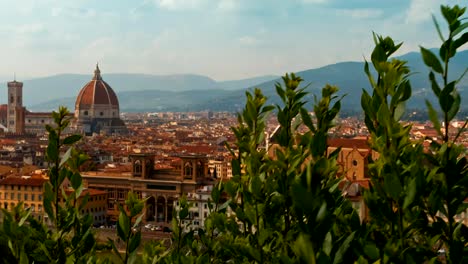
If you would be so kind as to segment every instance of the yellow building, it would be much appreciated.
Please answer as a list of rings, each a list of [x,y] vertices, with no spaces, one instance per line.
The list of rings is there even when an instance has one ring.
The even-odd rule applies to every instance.
[[[101,190],[93,189],[84,189],[81,194],[78,200],[78,204],[80,204],[83,198],[88,194],[88,202],[81,211],[81,214],[90,214],[92,217],[94,226],[106,225],[107,209],[107,192]],[[67,194],[71,193],[70,190]]]
[[[43,184],[49,180],[40,176],[24,176],[20,177],[8,177],[0,180],[0,207],[9,210],[22,201],[25,208],[30,208],[32,216],[41,221],[48,223],[48,218],[43,208]],[[89,195],[88,202],[85,206],[82,211],[83,214],[91,214],[95,225],[101,225],[106,223],[107,209],[107,192],[93,189],[85,189],[82,193],[78,201],[79,204],[86,195]]]
[[[20,202],[23,202],[25,208],[31,208],[31,215],[39,220],[43,220],[43,196],[43,184],[48,180],[41,177],[21,176],[23,177],[8,177],[4,179],[0,180],[0,204],[1,208],[7,209],[11,209],[15,206]]]

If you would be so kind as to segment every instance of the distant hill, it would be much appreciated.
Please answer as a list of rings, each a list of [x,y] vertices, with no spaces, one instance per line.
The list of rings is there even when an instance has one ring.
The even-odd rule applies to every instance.
[[[363,71],[364,67],[364,62],[342,62],[314,69],[299,72],[295,73],[304,79],[303,85],[309,85],[308,90],[310,92],[308,100],[313,102],[313,94],[319,95],[322,87],[328,83],[339,87],[341,95],[347,94],[343,100],[342,108],[347,110],[360,111],[360,100],[363,88],[369,90],[370,88],[367,78]],[[412,52],[401,56],[398,58],[408,61],[408,65],[414,74],[410,78],[413,90],[413,95],[408,104],[407,108],[425,108],[425,98],[433,100],[433,95],[428,80],[428,69],[423,63],[421,56],[418,52]],[[244,90],[240,91],[234,91],[221,98],[217,98],[216,102],[210,102],[209,105],[202,102],[195,108],[199,109],[226,110],[237,111],[242,108],[245,102]],[[449,66],[451,78],[459,77],[468,67],[468,49],[457,53],[456,57],[452,61]],[[266,96],[269,98],[271,103],[279,103],[279,99],[274,88],[275,82],[281,82],[280,78],[262,83],[254,86],[261,88]],[[468,109],[468,74],[461,81],[458,86],[462,99],[462,108]]]
[[[210,78],[205,76],[189,74],[169,75],[124,74],[118,74],[112,73],[108,74],[102,73],[104,79],[117,93],[121,92],[151,90],[166,91],[213,90],[227,90],[244,89],[258,83],[277,78],[276,76],[264,76],[253,78],[240,80],[224,81],[218,82]],[[41,104],[50,105],[54,102],[59,102],[64,98],[77,96],[79,91],[85,84],[91,80],[92,74],[87,75],[77,74],[60,74],[41,78],[37,78],[23,81],[24,85],[23,91],[24,95],[23,103],[29,108],[43,110]],[[6,96],[0,96],[0,103],[6,103]],[[6,87],[6,82],[1,82],[0,87]]]
[[[245,102],[245,91],[259,86],[268,97],[271,103],[278,103],[279,99],[276,94],[274,84],[282,79],[278,77],[266,76],[242,80],[217,82],[207,77],[194,75],[183,75],[163,76],[128,74],[108,74],[102,76],[114,89],[118,95],[122,111],[197,111],[202,110],[225,111],[237,111],[242,108]],[[311,93],[308,100],[313,102],[313,94],[319,95],[320,89],[327,83],[338,86],[341,94],[347,94],[342,103],[343,109],[356,111],[360,111],[360,100],[362,89],[370,89],[367,78],[363,72],[364,62],[342,62],[314,69],[307,70],[295,73],[304,79],[303,85],[311,84],[308,89]],[[55,82],[54,91],[43,84],[42,94],[37,94],[38,98],[28,100],[43,103],[32,105],[29,109],[36,110],[46,110],[55,109],[60,105],[65,105],[73,109],[75,96],[70,97],[71,94],[77,94],[80,88],[89,80],[91,76],[75,75],[61,75],[52,77],[49,81]],[[425,108],[424,99],[433,97],[427,78],[428,70],[417,51],[398,57],[407,61],[414,74],[410,77],[413,89],[413,95],[407,108]],[[457,53],[450,65],[450,70],[453,76],[459,76],[468,66],[468,50]],[[459,84],[462,101],[462,107],[468,108],[468,75]],[[35,83],[25,83],[25,101],[29,97]],[[53,98],[48,96],[49,91],[64,94]],[[74,80],[69,83],[81,83],[72,88],[66,83],[67,79]],[[44,98],[55,99],[45,102]],[[40,82],[41,78],[30,81]],[[63,82],[62,86],[56,85]]]

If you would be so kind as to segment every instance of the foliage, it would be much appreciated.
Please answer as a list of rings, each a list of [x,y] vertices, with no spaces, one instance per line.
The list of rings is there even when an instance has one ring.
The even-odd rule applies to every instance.
[[[463,75],[456,80],[449,81],[449,60],[456,55],[457,49],[468,42],[468,32],[463,32],[468,26],[467,19],[462,17],[467,8],[441,6],[441,12],[448,25],[448,38],[444,38],[438,23],[434,17],[434,22],[442,43],[439,49],[439,56],[435,55],[432,51],[421,47],[421,53],[424,63],[430,68],[429,79],[433,91],[438,101],[443,118],[442,125],[439,120],[437,112],[430,102],[426,101],[431,121],[439,136],[436,140],[430,138],[426,139],[431,143],[430,152],[425,154],[431,169],[430,177],[431,183],[430,190],[426,204],[428,215],[433,222],[431,232],[440,238],[440,247],[447,248],[448,258],[448,263],[468,263],[468,228],[461,222],[457,222],[454,217],[468,209],[468,203],[465,202],[468,196],[468,172],[467,153],[465,147],[461,144],[457,144],[457,139],[466,128],[468,120],[454,134],[449,124],[459,112],[461,100],[457,87],[458,83],[468,71],[468,66]]]
[[[137,249],[140,245],[141,241],[141,231],[139,227],[140,224],[144,215],[142,211],[144,207],[145,200],[140,200],[135,193],[130,191],[125,202],[126,208],[124,208],[121,204],[117,203],[120,212],[119,215],[117,227],[117,234],[121,241],[125,242],[125,252],[123,258],[115,245],[114,241],[110,239],[108,240],[114,252],[120,259],[124,264],[131,263],[137,263]]]
[[[370,134],[370,147],[380,155],[369,163],[369,174],[371,178],[371,188],[363,195],[369,210],[371,220],[368,225],[368,248],[378,248],[379,255],[367,256],[369,261],[374,261],[377,256],[385,262],[420,263],[435,255],[430,249],[432,245],[425,235],[424,227],[428,225],[428,220],[422,208],[420,199],[426,184],[427,170],[419,165],[423,163],[423,148],[421,142],[410,141],[410,133],[411,125],[404,125],[400,121],[405,109],[405,104],[411,95],[411,85],[408,79],[410,72],[404,61],[389,58],[402,44],[395,44],[391,38],[374,35],[375,47],[371,56],[372,64],[377,74],[376,79],[372,74],[366,61],[365,70],[372,88],[372,97],[367,91],[363,89],[361,103],[365,113],[365,122]]]

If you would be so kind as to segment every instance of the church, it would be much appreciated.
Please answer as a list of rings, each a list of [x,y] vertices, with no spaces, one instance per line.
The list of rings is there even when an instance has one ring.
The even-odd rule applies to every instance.
[[[76,133],[81,133],[86,135],[99,134],[127,134],[127,129],[125,124],[120,118],[119,102],[117,96],[111,87],[102,79],[100,70],[97,64],[93,78],[80,91],[76,99],[74,115],[73,115],[71,128]],[[40,134],[45,132],[45,125],[53,123],[52,113],[48,112],[29,112],[23,105],[23,83],[15,80],[8,83],[8,103],[0,106],[0,128],[5,132],[12,134]]]

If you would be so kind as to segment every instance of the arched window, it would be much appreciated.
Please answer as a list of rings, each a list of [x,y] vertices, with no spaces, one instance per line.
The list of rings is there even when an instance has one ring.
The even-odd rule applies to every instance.
[[[198,161],[197,164],[197,177],[201,177],[205,176],[204,173],[204,167],[202,162],[200,161]]]
[[[142,165],[140,160],[136,160],[134,163],[134,173],[137,174],[141,174],[142,172]]]
[[[186,162],[184,166],[184,175],[187,176],[192,176],[193,172],[193,168],[191,163],[190,162]]]

